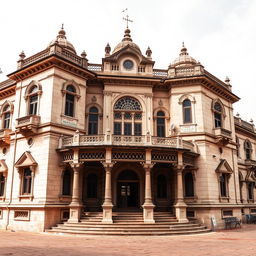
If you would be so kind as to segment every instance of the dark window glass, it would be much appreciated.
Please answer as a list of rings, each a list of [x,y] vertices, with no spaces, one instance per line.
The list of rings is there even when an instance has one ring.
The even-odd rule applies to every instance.
[[[2,128],[6,129],[10,128],[10,112],[8,112],[4,114],[4,127]]]
[[[249,200],[253,200],[254,198],[254,184],[255,183],[251,182],[248,184],[248,198]]]
[[[97,198],[97,183],[98,183],[97,179],[97,175],[95,174],[89,174],[87,178],[87,198]]]
[[[186,173],[184,178],[185,180],[185,196],[188,197],[193,197],[194,195],[194,182],[192,173],[188,172],[190,173]]]
[[[69,85],[68,85],[66,89],[67,91],[75,93],[76,91],[74,87],[75,86]]]
[[[32,173],[30,169],[31,168],[26,168],[24,169],[23,182],[23,189],[22,194],[29,194],[31,193],[32,177]]]
[[[98,134],[98,109],[96,107],[92,107],[91,109],[90,107],[89,114],[89,121],[88,134],[90,135],[94,135]]]
[[[221,121],[221,114],[220,113],[216,113],[215,111],[214,115],[215,121],[215,128],[220,128],[222,126]]]
[[[73,117],[74,113],[74,100],[75,96],[71,94],[68,94],[67,92],[66,96],[65,111],[65,115]]]
[[[38,95],[32,95],[34,96],[30,96],[29,112],[29,115],[36,115],[37,113],[38,97]]]
[[[217,101],[214,105],[214,116],[215,124],[215,128],[221,128],[222,126],[222,107]]]
[[[252,152],[251,143],[249,141],[245,141],[244,144],[245,154],[246,160],[250,160],[251,158],[251,150]]]
[[[130,123],[124,123],[124,135],[131,135],[132,133],[132,124]]]
[[[5,178],[3,174],[1,174],[0,177],[0,195],[1,197],[4,196],[5,182]]]
[[[157,198],[167,198],[167,184],[166,177],[163,175],[159,175],[157,178]]]
[[[183,106],[183,122],[186,123],[190,123],[192,122],[191,107],[191,101],[187,99],[185,100],[184,100],[182,104]]]
[[[134,135],[137,136],[141,136],[142,134],[142,127],[141,123],[135,123],[134,126]]]
[[[122,129],[121,123],[119,123],[115,122],[114,125],[114,135],[121,135]]]
[[[164,112],[160,111],[158,112],[157,113],[157,137],[165,137],[165,120],[164,116],[165,116]]]
[[[222,174],[220,177],[220,187],[221,197],[227,197],[227,178],[226,174]]]
[[[63,174],[63,185],[62,194],[65,195],[71,195],[71,180],[72,182],[71,175],[71,171],[69,170],[65,170]]]

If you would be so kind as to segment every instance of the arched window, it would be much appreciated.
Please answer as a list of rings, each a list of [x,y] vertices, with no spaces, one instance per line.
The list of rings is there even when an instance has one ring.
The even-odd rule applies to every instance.
[[[98,179],[96,174],[89,174],[87,177],[87,198],[97,198],[97,191]]]
[[[185,175],[184,179],[185,183],[185,197],[193,197],[194,195],[194,181],[193,176],[191,172],[187,172]]]
[[[217,101],[214,105],[213,109],[214,113],[214,118],[215,128],[221,128],[222,126],[222,118],[223,110],[221,104],[218,102]]]
[[[251,158],[252,149],[252,145],[251,145],[250,141],[246,140],[244,143],[245,157],[246,160],[250,160]]]
[[[30,194],[31,194],[32,178],[32,173],[30,169],[31,168],[26,168],[24,169],[23,180],[23,186],[22,193],[23,195]]]
[[[74,115],[74,106],[76,90],[75,90],[74,86],[70,85],[69,84],[66,88],[66,93],[65,110],[65,115],[68,116],[73,117]]]
[[[158,111],[157,114],[157,137],[165,137],[165,113],[162,111]]]
[[[114,108],[114,134],[117,135],[130,135],[141,136],[142,132],[142,109],[140,104],[138,100],[134,98],[126,96],[120,99],[115,103]]]
[[[62,191],[62,195],[71,195],[71,186],[72,178],[71,171],[67,169],[66,169],[63,174],[63,182]]]
[[[254,186],[255,186],[254,182],[249,182],[248,185],[248,200],[254,200]]]
[[[0,197],[3,197],[4,196],[5,186],[5,178],[2,172],[0,175]]]
[[[29,96],[29,115],[35,115],[37,114],[38,104],[38,88],[37,86],[33,86],[29,91],[28,98]]]
[[[159,176],[158,174],[157,181],[157,198],[167,198],[167,184],[166,177],[164,175],[160,174]]]
[[[228,196],[228,192],[227,188],[228,184],[228,174],[224,173],[222,173],[219,178],[220,186],[220,196],[222,197],[226,197]]]
[[[183,123],[192,123],[192,116],[191,105],[191,101],[189,99],[185,99],[182,104],[183,108]]]
[[[98,134],[98,109],[95,107],[91,107],[89,110],[89,117],[88,130],[88,134],[90,135],[94,135]]]
[[[3,127],[4,129],[8,129],[10,128],[10,124],[11,112],[10,105],[6,105],[3,110]]]

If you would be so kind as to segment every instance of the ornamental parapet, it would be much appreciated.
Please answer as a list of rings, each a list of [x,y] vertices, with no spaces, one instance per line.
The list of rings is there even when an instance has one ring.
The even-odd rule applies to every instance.
[[[138,136],[118,135],[109,135],[111,134],[103,135],[83,135],[78,132],[73,136],[61,136],[59,143],[59,149],[76,146],[108,146],[112,145],[121,146],[129,146],[152,147],[159,147],[170,148],[185,149],[196,153],[195,146],[194,144],[188,141],[183,140],[179,137],[158,137],[147,135]]]

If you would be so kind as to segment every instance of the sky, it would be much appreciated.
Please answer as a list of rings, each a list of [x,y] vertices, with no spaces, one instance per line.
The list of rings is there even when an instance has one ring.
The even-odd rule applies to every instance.
[[[241,98],[239,102],[234,104],[234,115],[238,112],[243,119],[248,121],[252,118],[256,122],[256,73],[255,69],[256,53],[256,0],[139,0],[131,0],[127,1],[121,0],[46,0],[42,1],[28,0],[9,0],[0,2],[0,67],[3,72],[0,76],[0,81],[5,80],[7,75],[16,69],[20,52],[24,50],[27,57],[45,49],[51,41],[55,38],[63,22],[67,38],[74,46],[78,54],[85,50],[90,63],[101,63],[105,47],[108,42],[112,49],[122,40],[126,24],[123,19],[124,15],[121,11],[127,8],[129,17],[133,22],[129,24],[133,41],[139,46],[144,55],[148,45],[152,51],[152,57],[155,62],[154,68],[160,68],[167,69],[169,64],[178,56],[183,40],[190,55],[204,65],[205,69],[223,81],[227,75],[230,79],[233,92]]]

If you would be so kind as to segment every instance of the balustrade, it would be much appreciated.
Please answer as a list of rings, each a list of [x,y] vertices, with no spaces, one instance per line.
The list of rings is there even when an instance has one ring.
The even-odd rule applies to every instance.
[[[65,136],[61,137],[62,143],[60,143],[61,147],[75,146],[98,145],[117,145],[140,146],[153,146],[157,147],[178,148],[182,148],[187,149],[194,152],[194,144],[188,141],[184,141],[179,137],[162,137],[146,136],[142,135],[142,136],[115,135],[111,135],[109,141],[105,135],[79,135],[79,144],[76,143],[72,136]],[[147,138],[150,137],[150,139]]]

